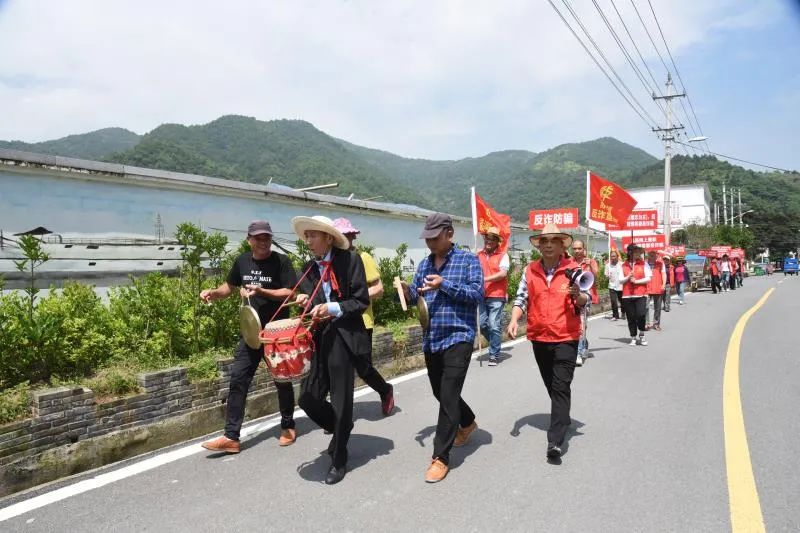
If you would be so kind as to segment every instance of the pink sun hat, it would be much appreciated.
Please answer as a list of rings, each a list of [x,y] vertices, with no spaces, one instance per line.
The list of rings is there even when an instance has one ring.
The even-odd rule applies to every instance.
[[[356,228],[355,228],[349,220],[345,218],[338,218],[333,221],[333,226],[343,234],[345,235],[350,234],[360,234],[361,232]]]

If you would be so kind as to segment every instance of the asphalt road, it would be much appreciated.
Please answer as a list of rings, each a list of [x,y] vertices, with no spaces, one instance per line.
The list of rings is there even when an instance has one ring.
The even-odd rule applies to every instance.
[[[498,367],[471,365],[463,396],[476,413],[479,429],[465,447],[452,452],[450,475],[442,482],[431,486],[422,480],[431,452],[437,408],[424,373],[408,376],[395,385],[398,411],[383,419],[377,395],[363,390],[356,404],[356,423],[350,443],[350,470],[343,482],[332,487],[322,484],[328,464],[325,453],[328,437],[304,418],[298,418],[299,437],[295,445],[279,449],[274,418],[255,422],[239,456],[217,456],[200,449],[196,441],[0,501],[0,531],[264,531],[292,529],[302,531],[731,531],[722,404],[723,374],[729,339],[740,316],[757,302],[771,286],[776,290],[745,327],[741,348],[741,396],[751,461],[767,531],[799,531],[800,525],[796,502],[800,487],[796,466],[800,450],[800,423],[795,413],[800,380],[796,325],[800,312],[800,279],[777,276],[747,279],[742,289],[720,295],[704,292],[688,295],[687,304],[662,315],[663,331],[648,334],[649,347],[629,347],[624,321],[593,320],[589,331],[591,358],[576,373],[573,389],[572,427],[562,464],[548,463],[545,457],[549,404],[527,341],[504,348],[505,358]]]

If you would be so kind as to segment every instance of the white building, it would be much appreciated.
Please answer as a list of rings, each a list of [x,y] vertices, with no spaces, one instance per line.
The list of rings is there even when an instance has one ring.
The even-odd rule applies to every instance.
[[[710,190],[706,184],[696,184],[692,185],[671,186],[670,196],[671,232],[680,229],[692,224],[707,225],[712,224],[712,200]],[[663,233],[664,193],[664,187],[631,188],[626,190],[637,200],[636,211],[643,210],[656,210],[658,214],[658,228],[654,230],[612,231],[612,235],[618,238],[625,235],[641,235],[657,233]]]
[[[712,200],[710,190],[706,184],[672,186],[670,190],[670,202],[671,224],[672,230],[680,229],[692,224],[705,225],[712,224],[711,213]],[[663,225],[664,187],[645,187],[627,190],[638,201],[636,209],[656,209],[658,213],[658,225]]]

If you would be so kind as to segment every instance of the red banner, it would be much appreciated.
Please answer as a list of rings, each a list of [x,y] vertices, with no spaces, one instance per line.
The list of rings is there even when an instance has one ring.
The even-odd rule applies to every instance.
[[[634,210],[628,217],[625,224],[621,226],[611,223],[606,223],[606,229],[611,231],[632,230],[655,230],[658,226],[658,210]]]
[[[594,221],[619,225],[622,221],[626,221],[638,201],[620,186],[597,175],[589,172],[589,212],[586,217]]]
[[[511,233],[510,222],[510,216],[505,214],[498,213],[475,192],[475,198],[478,232],[483,233],[491,227],[497,227],[502,238],[499,248],[503,253],[507,249]]]
[[[664,249],[665,245],[665,235],[642,235],[640,236],[627,237],[623,236],[621,240],[624,250],[632,243],[642,247],[647,251],[654,250],[658,251]]]
[[[672,246],[666,246],[663,251],[667,255],[671,257],[686,256],[686,250],[685,245],[674,245]]]
[[[733,247],[729,246],[718,245],[716,246],[712,246],[710,250],[714,252],[718,257],[722,257],[724,255],[729,255]]]
[[[577,208],[565,208],[561,209],[539,210],[531,210],[529,213],[529,229],[534,230],[541,230],[547,223],[552,223],[560,228],[558,229],[577,228],[579,219]]]

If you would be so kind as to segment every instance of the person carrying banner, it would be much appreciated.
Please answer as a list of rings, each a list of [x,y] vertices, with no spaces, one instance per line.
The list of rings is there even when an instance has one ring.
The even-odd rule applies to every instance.
[[[630,345],[647,346],[647,341],[645,337],[647,295],[648,285],[652,276],[649,264],[642,259],[643,248],[635,244],[630,244],[627,248],[628,259],[623,265],[623,304],[626,310],[627,320],[631,338]]]
[[[541,252],[541,259],[528,263],[520,281],[507,331],[509,337],[515,338],[518,331],[518,320],[527,312],[527,337],[531,342],[537,365],[551,401],[551,413],[547,439],[546,455],[548,459],[555,459],[561,456],[567,430],[570,426],[571,388],[577,358],[578,342],[581,335],[580,313],[590,300],[589,293],[581,291],[577,283],[572,283],[568,271],[578,266],[573,260],[563,257],[572,240],[571,236],[561,232],[555,224],[547,224],[538,235],[531,236],[530,241]]]
[[[484,296],[480,306],[480,330],[482,335],[489,340],[489,367],[498,365],[502,338],[502,323],[503,309],[507,300],[508,282],[507,276],[510,263],[508,254],[501,250],[502,237],[497,227],[489,227],[482,233],[484,240],[484,248],[477,253],[482,269],[484,278]]]

